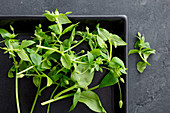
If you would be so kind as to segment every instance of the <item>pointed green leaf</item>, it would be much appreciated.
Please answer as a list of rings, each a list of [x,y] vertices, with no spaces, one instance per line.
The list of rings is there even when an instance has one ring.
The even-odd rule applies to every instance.
[[[118,82],[118,77],[117,79],[114,75],[114,72],[112,71],[110,71],[103,79],[100,84],[99,87],[100,88],[114,85],[115,84]]]
[[[59,35],[60,34],[60,30],[58,24],[54,24],[50,26],[49,25],[49,29],[50,29],[55,33]]]
[[[66,24],[71,23],[71,22],[65,14],[60,13],[58,16],[59,23],[62,24]]]
[[[113,57],[109,64],[109,67],[113,68],[117,68],[119,64],[119,66],[121,66],[124,70],[125,68],[125,66],[123,62],[120,58],[116,57]]]
[[[83,91],[81,94],[79,101],[80,102],[86,104],[91,110],[95,111],[95,112],[106,113],[105,109],[103,107],[97,94],[91,91],[86,90],[88,91]]]
[[[97,41],[100,47],[103,48],[107,48],[107,46],[103,39],[101,37],[97,36]]]
[[[68,69],[72,68],[71,67],[71,60],[69,55],[67,54],[65,54],[61,56],[61,62],[64,67]]]
[[[48,20],[53,22],[56,21],[56,15],[51,13],[48,11],[47,10],[45,14],[43,14]]]
[[[38,77],[33,77],[33,82],[36,87],[39,87],[40,83],[40,78]]]
[[[122,40],[118,35],[113,34],[111,35],[110,36],[110,40],[113,46],[114,44],[115,48],[118,46],[124,46],[128,44]],[[116,44],[116,45],[115,46],[115,44]]]
[[[144,71],[146,67],[146,63],[144,62],[140,62],[140,60],[137,64],[137,69],[140,73],[144,73],[142,72]]]
[[[132,54],[137,53],[140,51],[136,49],[131,49],[128,54],[128,55]]]
[[[73,24],[71,25],[64,29],[65,30],[61,33],[64,34],[72,30],[73,30],[73,28],[78,24]]]
[[[9,38],[11,35],[8,31],[4,29],[0,29],[0,33],[3,39]]]
[[[140,45],[140,47],[146,48],[150,48],[150,46],[149,42],[144,42],[146,43],[142,43],[138,44]]]
[[[35,53],[31,53],[30,56],[31,60],[34,64],[39,66],[41,64],[42,56],[38,55],[40,54]]]
[[[80,97],[81,93],[81,89],[79,87],[74,95],[73,102],[73,104],[70,109],[69,112],[73,110],[76,106]]]
[[[100,49],[94,49],[91,51],[89,52],[92,53],[92,54],[94,57],[95,58],[101,55],[101,53]]]
[[[110,35],[110,33],[105,29],[101,28],[97,28],[98,33],[101,38],[105,41],[107,41]]]
[[[76,69],[72,72],[71,77],[71,78],[73,81],[78,83],[79,87],[84,88],[91,84],[92,81],[94,76],[94,72],[91,72],[90,68],[89,70],[89,65],[81,64],[79,64]]]
[[[88,60],[90,64],[93,63],[94,59],[94,55],[93,57],[92,53],[88,52]]]
[[[29,58],[24,49],[20,49],[17,53],[20,58],[25,61],[29,61]]]
[[[21,46],[19,47],[24,48],[25,48],[29,46],[34,44],[35,42],[31,40],[24,40],[21,42]]]

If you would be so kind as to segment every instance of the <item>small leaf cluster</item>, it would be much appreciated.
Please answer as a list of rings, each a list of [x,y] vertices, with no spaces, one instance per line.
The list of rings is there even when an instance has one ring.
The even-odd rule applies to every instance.
[[[138,39],[134,46],[134,48],[135,48],[137,49],[132,49],[129,51],[129,55],[131,54],[138,53],[140,57],[143,61],[139,61],[137,64],[137,69],[140,73],[144,73],[143,72],[146,68],[147,65],[151,66],[150,65],[152,64],[148,63],[147,58],[148,60],[148,58],[151,54],[155,54],[156,50],[155,49],[151,49],[150,46],[149,42],[145,42],[145,38],[143,34],[142,36],[138,31],[137,39]]]
[[[78,102],[84,103],[86,105],[93,111],[98,112],[106,113],[106,111],[103,107],[97,94],[92,90],[99,88],[110,86],[120,82],[119,80],[124,83],[124,79],[120,76],[123,74],[127,74],[126,72],[127,68],[125,68],[124,62],[119,58],[112,55],[113,47],[117,48],[119,46],[125,46],[128,44],[122,40],[118,35],[110,33],[110,32],[103,28],[100,28],[98,24],[92,33],[87,26],[85,31],[76,31],[76,27],[80,24],[78,23],[72,23],[67,16],[70,12],[64,13],[59,13],[57,8],[55,12],[51,12],[47,11],[44,15],[48,20],[54,23],[54,24],[48,26],[48,31],[43,31],[41,23],[36,27],[33,38],[28,40],[20,40],[15,38],[16,36],[19,37],[19,35],[14,34],[14,29],[11,25],[10,27],[13,33],[12,34],[4,29],[0,29],[0,33],[3,39],[5,46],[0,48],[6,51],[4,52],[9,54],[9,58],[13,59],[13,65],[8,73],[8,77],[18,79],[26,77],[32,79],[34,84],[37,88],[37,96],[34,101],[35,103],[39,95],[41,97],[41,92],[48,88],[52,86],[56,87],[52,93],[49,99],[41,103],[42,106],[48,104],[47,113],[49,113],[50,109],[50,103],[69,97],[73,97],[73,103],[69,110],[72,111],[76,106]],[[102,73],[104,68],[108,70],[108,72],[103,79],[97,86],[90,88],[89,87],[93,80],[96,71],[100,71]],[[77,53],[73,50],[83,43],[87,43],[90,49],[88,50],[82,50]],[[120,108],[123,104],[120,88],[120,100],[119,104],[121,103]],[[44,87],[42,84],[42,80],[44,77],[46,80],[46,84]],[[80,41],[75,39],[76,35],[81,37]],[[64,35],[69,33],[69,37],[65,38]],[[34,108],[34,103],[33,105],[30,113],[32,113]],[[58,88],[63,90],[57,93]],[[60,40],[63,36],[65,40]],[[65,23],[68,27],[64,27]]]

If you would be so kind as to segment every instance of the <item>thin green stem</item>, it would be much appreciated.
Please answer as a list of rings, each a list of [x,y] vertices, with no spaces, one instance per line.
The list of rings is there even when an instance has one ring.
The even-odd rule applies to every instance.
[[[110,53],[109,62],[111,60],[112,56],[112,45],[109,39],[110,49]]]
[[[97,86],[95,86],[89,89],[91,91],[96,89],[100,87],[99,86],[98,84]]]
[[[45,105],[59,100],[70,97],[74,95],[74,93],[70,93],[72,94],[67,94],[56,98],[54,99],[49,100],[42,103],[41,104],[41,105]]]
[[[62,91],[57,94],[54,98],[54,99],[67,92],[72,90],[78,86],[76,84],[74,85],[73,86]]]
[[[104,68],[108,70],[112,70],[112,69],[102,66],[100,67],[103,68]]]
[[[56,49],[43,46],[37,45],[36,46],[36,47],[45,49],[54,51],[58,53],[62,54],[62,52]]]
[[[81,64],[88,64],[86,62],[74,61],[73,62]]]
[[[78,59],[88,55],[89,54],[85,54],[83,55],[78,57],[73,60],[74,61]]]
[[[41,92],[47,88],[49,86],[45,86],[39,90],[39,95],[41,95]]]
[[[55,89],[53,91],[50,97],[50,101],[52,99],[55,93],[59,86],[58,84]],[[49,102],[47,109],[47,113],[49,113],[50,109],[50,104]]]
[[[81,40],[76,44],[68,49],[64,51],[64,53],[74,48],[80,44],[86,39],[84,38]]]
[[[118,80],[118,84],[120,95],[120,100],[122,100],[122,93],[119,81]]]
[[[21,113],[20,108],[19,100],[18,87],[18,78],[19,77],[15,76],[15,93],[16,101],[17,109],[18,113]],[[18,72],[18,69],[16,65],[15,64],[16,72],[16,76]],[[16,60],[13,55],[12,59],[13,57],[14,65],[16,61]]]
[[[18,113],[22,113],[20,111],[19,99],[18,88],[18,77],[16,75],[15,80],[15,91],[16,99],[17,109]],[[18,70],[19,69],[16,69],[16,74]]]
[[[19,75],[33,68],[34,68],[34,66],[30,66],[30,67],[24,70],[17,73],[15,74],[18,75]]]
[[[40,79],[40,83],[38,87],[36,95],[31,109],[30,113],[33,113],[33,111],[35,107],[36,102],[38,98],[39,92],[41,85],[41,77]]]
[[[39,46],[41,46],[41,39],[39,42]],[[37,50],[35,52],[36,54],[39,50],[39,49],[38,47]]]

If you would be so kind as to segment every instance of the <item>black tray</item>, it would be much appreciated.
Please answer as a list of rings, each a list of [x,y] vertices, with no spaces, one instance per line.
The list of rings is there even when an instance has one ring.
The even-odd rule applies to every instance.
[[[97,23],[100,23],[100,27],[104,28],[111,32],[120,36],[127,42],[127,17],[123,15],[93,15],[95,16],[89,15],[72,15],[68,17],[75,23],[79,22],[82,27],[77,29],[84,29],[84,31],[86,26],[93,29],[89,30],[94,30]],[[0,51],[0,111],[4,113],[17,113],[16,109],[14,89],[14,79],[9,79],[7,76],[8,71],[12,65],[12,61],[9,59],[7,54],[4,55],[3,51]],[[39,16],[0,16],[0,28],[3,28],[9,30],[9,26],[11,23],[14,28],[16,33],[21,34],[17,37],[21,39],[28,38],[34,34],[35,26],[41,23],[43,28],[47,28],[47,25],[52,24],[45,19],[45,17],[37,15]],[[104,107],[108,113],[128,113],[128,97],[127,93],[128,89],[128,75],[123,75],[124,79],[126,80],[126,84],[121,84],[122,88],[122,92],[123,100],[124,104],[122,109],[119,108],[119,92],[117,84],[112,87],[108,87],[96,90],[95,92],[98,94]],[[21,109],[21,113],[29,113],[32,104],[36,93],[36,89],[31,80],[26,78],[19,80],[19,92]],[[51,105],[51,113],[68,113],[70,107],[72,103],[72,98],[69,98],[56,102]],[[41,106],[40,103],[45,100],[49,99],[49,96],[52,90],[48,89],[41,94],[44,96],[39,97],[36,105],[34,113],[46,113],[47,106]],[[126,47],[118,47],[118,49],[115,49],[113,54],[121,58],[125,62],[126,68],[128,65],[127,45]],[[75,109],[70,113],[94,113],[88,109],[84,104],[78,103]],[[96,76],[91,86],[97,85],[103,76],[103,74],[97,72]],[[104,74],[106,73],[104,70]]]

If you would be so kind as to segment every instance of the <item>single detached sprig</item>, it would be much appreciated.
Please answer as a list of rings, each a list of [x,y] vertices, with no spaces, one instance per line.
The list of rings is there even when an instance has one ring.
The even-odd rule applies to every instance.
[[[136,43],[135,44],[134,48],[138,48],[136,49],[132,49],[129,51],[129,55],[131,54],[138,53],[140,57],[143,61],[139,61],[137,64],[137,69],[140,73],[144,73],[143,72],[146,68],[147,64],[148,65],[150,66],[150,62],[149,64],[147,60],[148,58],[151,54],[155,54],[156,50],[155,49],[151,49],[150,46],[149,42],[145,42],[145,38],[143,34],[143,37],[138,31],[137,39],[138,39]]]
[[[53,24],[48,26],[48,31],[42,31],[42,25],[40,24],[35,28],[34,37],[30,39],[20,41],[14,37],[18,36],[14,34],[14,29],[11,25],[10,27],[13,33],[11,33],[4,29],[0,29],[0,33],[3,39],[0,43],[4,43],[5,47],[0,47],[0,49],[5,50],[5,53],[9,53],[9,58],[13,59],[13,65],[10,69],[8,73],[8,77],[11,78],[15,77],[16,80],[15,85],[16,101],[18,113],[20,113],[19,99],[18,92],[18,79],[21,79],[25,77],[32,79],[34,84],[37,88],[37,91],[30,113],[33,113],[34,109],[36,103],[38,98],[46,88],[50,88],[52,85],[56,87],[51,93],[49,100],[45,100],[40,105],[48,105],[47,109],[47,113],[50,113],[50,107],[51,103],[55,102],[68,97],[73,97],[73,103],[69,111],[73,111],[78,102],[86,104],[89,108],[95,112],[106,113],[106,111],[102,105],[98,96],[93,90],[104,87],[111,86],[117,83],[119,87],[120,94],[120,98],[119,105],[121,109],[123,104],[122,97],[121,87],[119,81],[123,82],[124,84],[124,80],[121,76],[126,73],[127,68],[125,68],[124,62],[119,58],[113,55],[113,47],[117,48],[119,46],[125,46],[128,44],[122,40],[118,35],[111,33],[105,29],[100,27],[98,23],[95,30],[91,33],[88,27],[82,31],[76,31],[76,27],[80,24],[78,23],[72,23],[67,16],[70,12],[63,13],[59,13],[56,8],[55,12],[51,12],[47,11],[44,15],[49,21],[53,22]],[[99,84],[91,88],[88,87],[92,82],[96,71],[100,71],[102,74],[103,70],[107,68],[108,72]],[[73,50],[83,43],[87,43],[87,46],[89,46],[89,50],[82,50],[77,53]],[[46,85],[41,84],[41,80],[45,78],[46,80]],[[76,40],[74,36],[78,35],[82,38],[80,40]],[[68,37],[63,37],[66,33]],[[63,41],[59,38],[64,38]],[[59,92],[56,91],[60,88]]]

